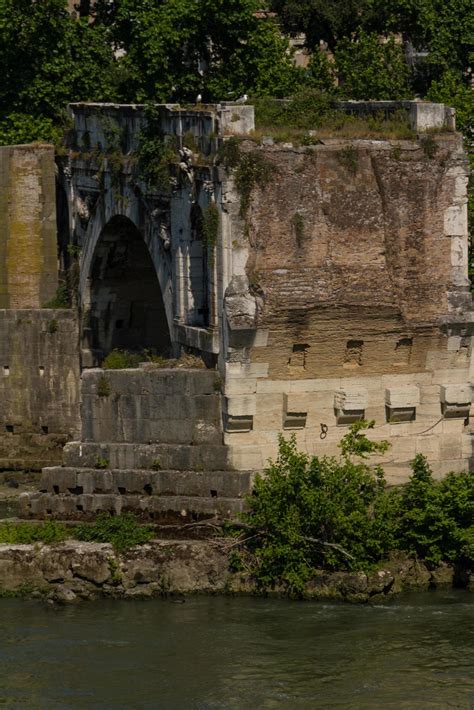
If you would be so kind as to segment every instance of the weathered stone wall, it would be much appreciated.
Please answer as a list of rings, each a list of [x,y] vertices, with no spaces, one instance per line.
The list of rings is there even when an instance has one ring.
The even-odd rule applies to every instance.
[[[51,299],[56,291],[58,280],[56,228],[54,147],[47,145],[0,146],[0,308],[38,308]]]
[[[0,594],[37,598],[45,597],[58,603],[70,603],[102,596],[134,598],[144,598],[162,595],[207,593],[216,594],[250,594],[263,593],[247,572],[230,572],[230,556],[225,541],[188,540],[157,540],[119,553],[109,544],[79,542],[70,540],[54,545],[0,545]],[[364,603],[382,601],[404,591],[420,591],[453,586],[453,580],[473,592],[474,575],[466,570],[461,579],[457,579],[454,568],[445,564],[430,570],[422,562],[401,557],[386,562],[381,569],[368,574],[361,572],[332,572],[317,570],[306,586],[302,596],[309,599],[334,600]],[[289,592],[283,587],[265,590],[267,594],[284,596]]]
[[[79,394],[80,378],[78,348],[78,328],[76,316],[70,310],[33,309],[15,310],[0,310],[0,468],[37,468],[61,462],[62,447],[67,440],[77,437],[79,428]]]
[[[295,432],[299,445],[311,454],[334,454],[349,422],[360,416],[377,421],[373,437],[390,439],[392,446],[385,462],[390,481],[404,481],[415,453],[425,453],[437,474],[468,468],[472,455],[472,438],[468,421],[471,392],[472,317],[470,287],[467,275],[466,160],[460,135],[445,133],[419,141],[356,141],[328,140],[313,148],[245,143],[241,149],[258,155],[267,164],[270,178],[265,186],[255,185],[245,218],[238,213],[238,195],[229,209],[227,232],[233,246],[233,276],[226,293],[227,346],[226,351],[226,441],[236,468],[260,468],[276,451],[277,432]]]

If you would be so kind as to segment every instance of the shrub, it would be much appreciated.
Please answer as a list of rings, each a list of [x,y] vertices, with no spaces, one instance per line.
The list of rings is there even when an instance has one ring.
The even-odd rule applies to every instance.
[[[265,589],[281,583],[285,585],[290,593],[300,593],[316,568],[330,569],[367,570],[379,563],[392,551],[403,551],[434,566],[444,561],[468,567],[474,564],[474,473],[449,474],[442,482],[436,482],[425,458],[418,454],[412,464],[413,472],[407,485],[391,489],[386,488],[381,466],[370,466],[366,460],[371,454],[384,453],[389,443],[371,441],[364,431],[373,427],[373,422],[357,422],[341,440],[341,459],[312,457],[297,451],[294,435],[289,441],[280,436],[278,458],[270,462],[264,476],[257,476],[253,494],[249,499],[249,511],[244,517],[245,536],[240,546],[244,548],[246,566],[253,574],[259,587]]]
[[[106,377],[102,375],[99,379],[97,387],[97,393],[99,397],[107,397],[110,395],[111,391],[110,383]]]
[[[145,359],[142,353],[136,353],[125,350],[118,349],[114,349],[106,356],[102,363],[102,367],[105,369],[124,369],[135,368]]]
[[[37,542],[41,542],[49,544],[65,540],[68,532],[66,527],[53,521],[48,521],[43,524],[36,524],[28,522],[18,524],[14,524],[7,522],[0,525],[0,543],[7,544],[31,544]]]
[[[121,551],[136,545],[144,544],[152,539],[154,535],[152,528],[148,525],[141,525],[135,516],[129,513],[117,516],[111,516],[106,513],[99,514],[95,522],[91,524],[82,524],[77,526],[74,530],[74,536],[79,540],[91,542],[106,543],[111,543],[117,551]]]
[[[264,477],[257,475],[253,494],[249,499],[250,511],[244,520],[250,529],[251,546],[257,583],[265,588],[282,581],[292,592],[300,592],[316,567],[356,569],[368,567],[386,553],[387,536],[380,536],[380,525],[375,520],[374,510],[385,510],[378,500],[384,493],[383,471],[379,467],[373,468],[364,462],[354,462],[350,456],[386,450],[386,442],[369,442],[361,430],[372,427],[373,423],[359,422],[351,430],[352,442],[347,436],[343,440],[343,459],[312,457],[297,451],[295,436],[287,440],[280,436],[278,458],[269,464]]]

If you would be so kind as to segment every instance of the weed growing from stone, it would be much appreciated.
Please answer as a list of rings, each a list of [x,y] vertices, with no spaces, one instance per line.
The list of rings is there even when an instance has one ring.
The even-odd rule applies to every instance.
[[[358,165],[358,153],[355,147],[351,146],[347,146],[339,151],[337,155],[339,163],[344,166],[352,176],[357,173]]]
[[[0,524],[0,543],[5,544],[32,544],[38,542],[42,542],[46,544],[61,542],[68,537],[68,531],[66,527],[54,521],[46,521],[45,523],[37,524],[28,522],[17,524],[7,522]]]
[[[142,353],[131,352],[126,350],[114,349],[106,356],[102,363],[102,367],[105,369],[124,369],[137,368],[140,362],[146,359]]]
[[[98,456],[96,460],[95,467],[97,469],[102,469],[100,470],[107,469],[109,466],[109,460],[103,457],[99,456]]]
[[[117,551],[121,551],[137,545],[144,544],[154,538],[154,533],[152,527],[148,525],[141,525],[135,516],[129,513],[117,516],[111,516],[104,513],[99,515],[93,524],[79,524],[74,530],[74,535],[76,539],[89,542],[108,543],[112,544]]]
[[[109,381],[106,377],[102,375],[99,379],[97,386],[97,393],[99,397],[108,397],[111,393],[111,389]]]
[[[274,168],[262,153],[257,151],[251,151],[242,155],[235,173],[235,182],[240,195],[240,215],[244,218],[248,210],[253,189],[257,186],[262,190],[269,182]]]
[[[429,159],[434,159],[438,151],[438,146],[436,142],[432,136],[428,135],[420,140],[420,144],[425,155]]]

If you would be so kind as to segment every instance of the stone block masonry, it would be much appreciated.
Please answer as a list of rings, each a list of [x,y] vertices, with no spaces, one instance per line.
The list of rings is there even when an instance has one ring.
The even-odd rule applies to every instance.
[[[61,461],[63,447],[67,440],[77,437],[80,429],[79,410],[79,393],[80,377],[78,347],[78,324],[74,313],[70,310],[30,309],[16,310],[0,310],[0,469],[38,469]]]
[[[55,197],[55,170],[53,145],[0,146],[0,308],[39,308],[54,296],[58,283]]]

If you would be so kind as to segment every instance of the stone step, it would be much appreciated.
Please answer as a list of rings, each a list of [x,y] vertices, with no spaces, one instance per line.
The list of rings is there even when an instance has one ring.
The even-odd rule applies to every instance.
[[[196,445],[162,444],[142,444],[107,442],[76,442],[67,443],[63,451],[63,458],[65,466],[69,467],[92,468],[96,467],[98,463],[107,462],[107,467],[113,469],[152,469],[158,466],[163,470],[180,470],[184,471],[197,470],[208,470],[224,471],[229,469],[228,459],[229,455],[227,447],[223,445],[210,445],[206,444]]]
[[[77,494],[25,493],[20,496],[20,514],[22,518],[69,520],[93,520],[98,513],[106,512],[116,516],[128,512],[135,514],[139,519],[164,524],[178,523],[183,524],[204,520],[220,521],[237,518],[245,509],[244,499],[230,498],[208,497],[141,495],[99,494]]]
[[[141,470],[131,469],[125,470],[80,468],[76,467],[56,467],[43,469],[39,485],[40,492],[54,494],[74,495],[87,494],[98,494],[178,496],[212,498],[230,498],[241,499],[251,491],[253,473],[249,472],[215,471]]]

